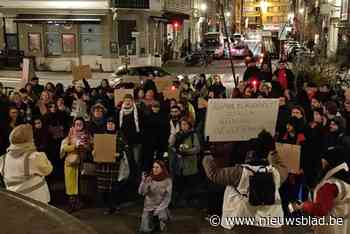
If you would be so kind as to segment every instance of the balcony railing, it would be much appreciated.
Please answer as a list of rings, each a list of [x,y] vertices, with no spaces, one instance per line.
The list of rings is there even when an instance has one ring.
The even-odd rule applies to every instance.
[[[145,9],[149,9],[150,7],[150,0],[114,0],[114,7],[117,8],[128,8]]]

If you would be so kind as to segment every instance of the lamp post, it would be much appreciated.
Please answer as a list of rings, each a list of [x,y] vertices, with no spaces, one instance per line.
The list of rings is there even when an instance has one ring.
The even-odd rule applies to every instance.
[[[261,25],[262,29],[264,28],[263,19],[264,12],[265,14],[267,11],[268,4],[266,0],[262,0],[260,3],[260,11]]]
[[[302,29],[300,31],[300,43],[301,45],[304,39],[305,23],[305,19],[304,8],[300,8],[299,11],[299,13],[302,18]]]

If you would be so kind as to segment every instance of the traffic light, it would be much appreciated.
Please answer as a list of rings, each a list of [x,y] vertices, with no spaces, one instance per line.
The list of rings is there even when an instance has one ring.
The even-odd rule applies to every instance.
[[[175,21],[174,20],[173,25],[175,31],[179,31],[180,25],[181,24],[177,21]]]

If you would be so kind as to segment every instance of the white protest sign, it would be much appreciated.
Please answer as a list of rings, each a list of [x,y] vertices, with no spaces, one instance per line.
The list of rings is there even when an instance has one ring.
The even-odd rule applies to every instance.
[[[258,137],[258,133],[264,129],[274,135],[278,112],[279,103],[279,99],[209,99],[205,129],[206,136],[209,136],[209,141],[214,142],[243,141]]]

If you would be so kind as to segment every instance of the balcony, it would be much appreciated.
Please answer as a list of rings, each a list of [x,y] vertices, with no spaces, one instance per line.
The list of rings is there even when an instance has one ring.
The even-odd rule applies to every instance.
[[[164,11],[175,12],[187,14],[190,14],[191,12],[191,1],[187,0],[163,0],[162,4],[163,6]]]
[[[117,8],[126,8],[143,9],[149,9],[150,7],[150,0],[114,0],[114,7]]]

